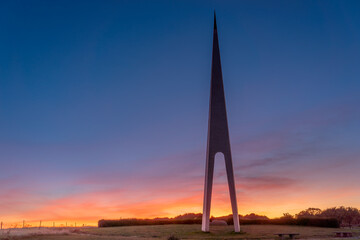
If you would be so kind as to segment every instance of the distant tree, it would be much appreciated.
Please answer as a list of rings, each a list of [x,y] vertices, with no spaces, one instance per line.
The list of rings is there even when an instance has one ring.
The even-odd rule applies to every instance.
[[[354,223],[355,224],[360,214],[359,210],[356,208],[348,207],[347,209],[346,207],[346,212],[344,218],[344,224],[346,224],[350,227],[352,227]]]
[[[165,217],[157,217],[152,220],[168,220],[171,218]],[[174,219],[176,219],[175,217]]]
[[[341,225],[350,227],[354,225],[355,224],[359,224],[360,222],[360,212],[357,208],[340,206],[341,207],[336,207],[328,208],[322,211],[318,208],[309,208],[300,212],[300,213],[296,214],[296,218],[320,217],[327,218],[336,218],[339,222]]]
[[[200,213],[184,213],[186,214],[176,216],[176,217],[173,218],[177,220],[192,219],[200,219],[202,218],[202,214]]]
[[[289,213],[283,213],[283,216],[279,218],[282,219],[292,219],[295,217]]]
[[[270,218],[266,217],[268,216],[258,215],[254,213],[249,213],[251,214],[248,214],[242,217],[241,219],[248,220],[267,220]]]
[[[296,218],[309,217],[313,217],[320,216],[322,212],[321,209],[317,208],[309,208],[307,209],[302,211],[297,214],[296,213]]]
[[[336,207],[332,207],[334,208],[329,208],[323,211],[322,210],[321,216],[324,217],[334,217],[338,219],[339,221],[340,219],[338,218],[342,216],[341,215]]]

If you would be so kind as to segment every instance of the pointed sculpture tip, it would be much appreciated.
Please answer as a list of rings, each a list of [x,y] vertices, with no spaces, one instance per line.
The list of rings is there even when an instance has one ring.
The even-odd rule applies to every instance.
[[[216,13],[214,9],[214,30],[217,30],[216,17]]]

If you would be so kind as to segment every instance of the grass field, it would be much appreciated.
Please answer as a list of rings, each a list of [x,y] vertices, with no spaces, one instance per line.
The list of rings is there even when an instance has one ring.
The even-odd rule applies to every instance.
[[[209,239],[213,240],[218,239],[280,239],[273,234],[280,233],[299,233],[298,239],[330,239],[335,238],[334,232],[340,229],[296,226],[268,225],[245,225],[241,226],[241,233],[233,233],[233,226],[215,226],[211,227],[210,233],[204,233],[200,231],[200,225],[155,225],[153,226],[134,226],[103,228],[68,228],[62,229],[58,228],[26,229],[2,230],[0,235],[0,239],[5,240],[82,240],[103,240],[107,239],[111,240],[122,239],[166,239],[172,235],[180,239]],[[346,231],[352,231],[354,236],[352,239],[359,239],[360,233],[360,228],[354,229],[346,229]]]

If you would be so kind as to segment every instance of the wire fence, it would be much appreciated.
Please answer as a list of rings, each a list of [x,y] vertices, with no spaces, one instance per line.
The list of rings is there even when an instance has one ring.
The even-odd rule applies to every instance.
[[[92,227],[97,226],[97,223],[86,223],[79,221],[80,222],[72,221],[44,221],[40,220],[36,221],[30,221],[22,220],[24,221],[16,222],[9,222],[1,221],[0,224],[0,230],[4,229],[23,228],[52,228],[50,227],[57,228],[64,228],[69,227],[67,228],[88,227]]]

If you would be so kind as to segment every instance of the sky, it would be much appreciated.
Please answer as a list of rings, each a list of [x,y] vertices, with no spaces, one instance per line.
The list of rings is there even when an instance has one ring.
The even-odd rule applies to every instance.
[[[360,208],[360,107],[360,1],[322,1],[271,1],[139,1],[16,1],[0,2],[0,220],[6,223],[39,221],[56,223],[73,222],[95,224],[100,219],[170,217],[189,212],[202,212],[210,84],[213,14],[216,9],[222,66],[239,212],[242,216],[251,212],[276,218],[287,212],[294,214],[309,207],[325,208],[344,205]],[[223,156],[219,153],[216,157],[213,196],[211,215],[219,216],[231,213]]]

